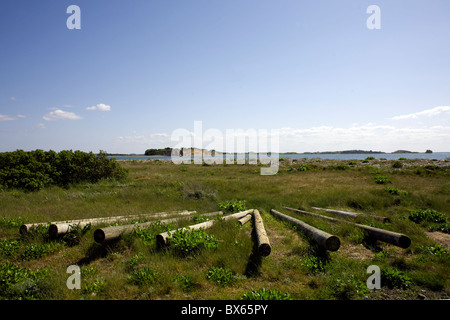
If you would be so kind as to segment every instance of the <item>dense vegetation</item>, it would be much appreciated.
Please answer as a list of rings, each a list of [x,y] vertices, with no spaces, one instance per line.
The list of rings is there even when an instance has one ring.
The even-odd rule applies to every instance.
[[[125,178],[126,174],[126,170],[119,165],[114,159],[108,159],[105,152],[101,152],[97,155],[92,152],[88,153],[80,151],[65,150],[60,152],[38,150],[26,152],[22,150],[18,150],[13,152],[0,153],[0,187],[23,189],[29,191],[39,190],[48,186],[55,185],[67,188],[69,185],[84,182],[94,183],[106,178],[121,179]]]

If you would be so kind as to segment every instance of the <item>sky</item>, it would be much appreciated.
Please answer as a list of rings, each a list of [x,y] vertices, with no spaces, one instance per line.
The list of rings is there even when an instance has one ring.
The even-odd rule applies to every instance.
[[[1,0],[0,8],[0,152],[24,149],[100,151],[143,154],[147,148],[174,147],[173,133],[180,129],[194,133],[195,122],[201,121],[203,132],[211,128],[225,137],[226,130],[258,130],[278,133],[280,152],[307,152],[358,149],[390,152],[400,149],[423,152],[428,149],[438,152],[450,152],[450,0],[417,1],[345,0],[340,1],[260,0],[69,0]],[[80,7],[80,20],[73,20],[75,11],[66,11],[71,4]],[[379,6],[379,17],[367,10],[370,5]],[[80,29],[68,29],[68,21],[79,22]],[[379,29],[368,28],[368,21],[379,23]]]

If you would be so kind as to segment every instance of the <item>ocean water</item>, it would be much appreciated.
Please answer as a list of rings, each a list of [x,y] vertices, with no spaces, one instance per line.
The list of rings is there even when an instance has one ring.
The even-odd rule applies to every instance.
[[[283,158],[300,159],[305,158],[309,159],[318,158],[322,159],[343,160],[363,160],[370,156],[376,159],[384,158],[388,160],[398,160],[399,158],[414,159],[425,159],[450,160],[450,152],[436,152],[431,154],[421,153],[390,154],[300,154],[280,154],[278,158]],[[118,160],[134,160],[157,159],[171,159],[171,156],[150,156],[128,155],[123,156],[108,156],[108,158],[114,158]],[[237,158],[241,159],[245,157],[246,158],[255,158],[256,154],[245,155],[243,154],[238,154]],[[233,157],[232,155],[228,155],[225,157],[229,158]],[[272,157],[276,157],[273,154]]]

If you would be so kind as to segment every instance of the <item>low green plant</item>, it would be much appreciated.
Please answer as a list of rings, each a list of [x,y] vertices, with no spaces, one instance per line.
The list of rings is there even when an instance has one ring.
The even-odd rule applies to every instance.
[[[361,280],[350,274],[334,278],[330,287],[331,291],[331,295],[340,300],[349,300],[361,297],[368,294],[369,290],[366,283]]]
[[[169,245],[172,250],[178,254],[184,256],[191,255],[196,253],[202,249],[217,249],[219,245],[218,239],[213,235],[208,235],[205,230],[201,229],[193,230],[180,229],[173,233],[169,241]]]
[[[84,285],[83,292],[83,293],[90,294],[98,294],[104,292],[106,287],[106,280],[100,279],[96,279]]]
[[[376,176],[374,179],[375,183],[380,184],[384,184],[391,183],[391,181],[389,177],[383,176]]]
[[[47,255],[51,252],[51,247],[50,245],[46,243],[42,244],[37,244],[31,243],[25,247],[22,257],[25,260],[39,259]]]
[[[386,187],[384,190],[389,193],[393,195],[397,195],[404,196],[408,195],[408,192],[404,190],[400,190],[400,189],[393,187]]]
[[[392,165],[393,168],[397,168],[398,169],[403,167],[403,165],[401,161],[395,161]]]
[[[258,290],[253,290],[245,293],[241,298],[241,300],[293,300],[293,299],[288,292],[284,293],[276,289],[270,289],[262,288]]]
[[[189,275],[185,275],[178,275],[176,278],[176,283],[184,292],[188,292],[193,290],[195,287],[194,281],[192,279]]]
[[[136,226],[134,233],[137,238],[141,240],[147,244],[155,244],[155,238],[157,234],[175,229],[175,225],[170,223],[163,223],[159,221],[157,221],[145,227]]]
[[[308,255],[302,260],[302,265],[306,271],[310,273],[314,273],[319,272],[324,270],[326,265],[323,259],[314,255]]]
[[[19,241],[14,239],[8,239],[6,240],[1,240],[0,243],[0,256],[9,257],[13,256],[15,254],[19,251],[20,245]]]
[[[443,214],[440,212],[433,209],[419,209],[412,211],[409,215],[409,219],[415,223],[419,223],[423,221],[438,223],[446,223],[447,221],[447,217]]]
[[[48,274],[48,268],[43,268],[36,271],[32,271],[29,269],[18,266],[7,261],[6,263],[0,265],[0,298],[5,299],[36,299],[42,297],[43,294],[42,281]]]
[[[154,283],[157,279],[159,275],[159,274],[148,267],[143,267],[132,271],[131,274],[128,278],[128,282],[135,285],[142,286]]]
[[[208,269],[207,274],[207,279],[219,286],[224,287],[228,286],[233,280],[234,279],[234,275],[232,271],[228,268],[224,267],[212,267]]]
[[[412,283],[412,279],[401,271],[395,268],[389,267],[388,267],[381,271],[381,282],[382,286],[386,286],[391,289],[394,288],[404,289],[408,289]]]
[[[238,212],[247,210],[246,207],[246,200],[233,200],[229,201],[225,201],[218,203],[218,207],[222,210],[228,212]]]

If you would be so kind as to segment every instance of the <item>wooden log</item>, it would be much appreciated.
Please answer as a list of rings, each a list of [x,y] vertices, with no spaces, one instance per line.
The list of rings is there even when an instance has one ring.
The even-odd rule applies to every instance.
[[[156,218],[171,216],[187,216],[192,215],[196,213],[196,211],[188,211],[184,210],[179,212],[162,212],[149,214],[135,215],[96,218],[88,219],[73,220],[65,222],[58,222],[52,223],[49,227],[49,235],[51,238],[55,238],[64,234],[70,231],[73,226],[78,226],[82,228],[90,224],[93,226],[101,224],[110,224],[127,221],[135,219]]]
[[[251,214],[248,214],[242,218],[241,218],[237,221],[239,222],[241,226],[245,224],[249,221],[251,220],[252,216]]]
[[[43,225],[62,224],[76,224],[88,221],[102,220],[102,223],[115,223],[119,221],[123,221],[140,218],[154,217],[158,216],[159,217],[176,214],[191,214],[196,212],[194,211],[190,211],[184,210],[179,212],[173,211],[175,212],[167,212],[153,213],[137,215],[128,215],[108,217],[89,218],[83,219],[77,219],[48,222],[34,223],[24,224],[20,226],[19,230],[20,234],[24,234],[28,232],[31,227]]]
[[[322,215],[301,210],[287,207],[282,207],[293,212],[301,213],[322,218],[332,222],[345,223],[353,225],[364,230],[368,235],[370,237],[376,240],[378,240],[398,246],[402,248],[408,248],[411,243],[411,239],[407,236],[403,234],[387,230],[354,223],[348,221],[340,220]]]
[[[180,230],[188,230],[207,229],[213,226],[217,221],[218,220],[212,220],[204,222],[182,228],[175,229],[167,232],[161,233],[156,236],[156,241],[159,246],[164,246],[167,244],[167,240],[171,237],[171,235]],[[244,217],[248,214],[253,212],[253,209],[249,209],[251,210],[248,210],[229,215],[223,217],[222,220],[227,221],[235,219],[239,219]]]
[[[374,215],[365,215],[360,213],[356,213],[339,210],[332,209],[328,209],[316,207],[311,207],[312,209],[319,210],[331,213],[336,214],[340,216],[353,218],[354,219],[360,216],[366,216],[382,221],[383,223],[390,222],[390,218]]]
[[[123,235],[132,232],[138,227],[144,228],[159,221],[162,223],[168,223],[177,221],[181,219],[192,218],[188,216],[181,216],[179,217],[172,218],[161,220],[151,221],[142,223],[130,224],[118,226],[109,227],[97,229],[94,232],[94,240],[98,243],[104,243],[112,241],[119,239]],[[222,211],[213,212],[200,214],[198,215],[202,216],[209,216],[222,215],[223,213]]]
[[[305,223],[304,222],[284,214],[278,211],[271,209],[270,213],[287,222],[291,223],[302,231],[310,238],[314,240],[321,247],[330,251],[337,251],[340,246],[340,239],[336,236],[330,234]]]
[[[258,210],[255,209],[253,212],[254,223],[254,227],[256,236],[256,240],[258,249],[258,253],[262,256],[268,256],[271,252],[271,247],[270,242],[264,227],[263,221],[260,214]]]

